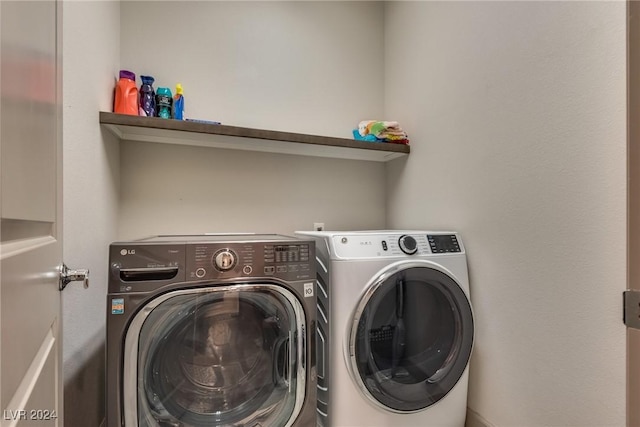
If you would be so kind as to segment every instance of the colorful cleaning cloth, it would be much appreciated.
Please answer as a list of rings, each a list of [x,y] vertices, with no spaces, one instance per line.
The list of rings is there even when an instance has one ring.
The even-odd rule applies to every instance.
[[[363,139],[367,139],[368,137],[373,136],[378,140],[385,142],[394,142],[408,144],[409,142],[408,137],[397,121],[385,121],[368,120],[364,121],[361,121],[358,126],[358,133]]]

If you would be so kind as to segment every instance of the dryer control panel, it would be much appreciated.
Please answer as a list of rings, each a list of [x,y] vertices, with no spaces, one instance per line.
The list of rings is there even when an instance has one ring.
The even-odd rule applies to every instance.
[[[419,233],[406,232],[402,233],[377,234],[361,233],[347,233],[343,235],[337,234],[332,237],[332,245],[336,255],[340,258],[348,259],[359,258],[394,257],[399,257],[403,258],[436,254],[443,254],[462,253],[464,250],[458,236],[454,233]]]

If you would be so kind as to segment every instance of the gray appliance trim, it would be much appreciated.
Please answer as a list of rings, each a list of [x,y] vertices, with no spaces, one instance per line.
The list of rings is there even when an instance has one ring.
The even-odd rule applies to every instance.
[[[178,290],[161,295],[155,298],[142,307],[132,320],[126,334],[124,354],[123,389],[125,426],[136,426],[138,422],[137,418],[138,412],[137,404],[138,372],[137,367],[139,335],[144,322],[153,309],[172,297],[184,295],[229,291],[244,292],[258,291],[267,289],[281,294],[292,306],[296,317],[296,333],[298,334],[297,383],[294,409],[291,417],[283,427],[288,427],[292,426],[302,409],[305,398],[306,386],[306,353],[307,349],[306,334],[307,329],[304,310],[301,303],[295,295],[284,287],[272,284],[266,283],[262,284],[245,284]]]
[[[316,306],[318,315],[316,321],[316,357],[317,379],[317,400],[316,407],[318,427],[327,427],[331,425],[331,367],[331,353],[332,349],[331,332],[332,305],[331,300],[332,290],[331,275],[329,271],[331,260],[329,248],[325,239],[314,236],[307,236],[301,233],[305,238],[312,238],[315,242],[316,258]]]

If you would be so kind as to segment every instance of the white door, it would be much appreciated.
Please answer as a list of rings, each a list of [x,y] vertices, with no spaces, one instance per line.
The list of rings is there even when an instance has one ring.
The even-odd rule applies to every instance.
[[[0,125],[0,279],[0,401],[2,408],[0,425],[4,427],[23,426],[62,426],[61,336],[60,295],[58,288],[58,274],[62,253],[61,200],[61,117],[60,5],[54,1],[0,1],[1,82]]]

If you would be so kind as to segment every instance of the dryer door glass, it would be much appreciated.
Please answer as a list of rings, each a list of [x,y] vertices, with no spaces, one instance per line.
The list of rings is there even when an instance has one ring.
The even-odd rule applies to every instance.
[[[138,335],[137,378],[137,418],[139,426],[288,426],[294,421],[304,398],[304,331],[306,330],[302,306],[290,292],[273,285],[245,285],[173,292],[156,299],[142,313],[153,307],[143,323]]]
[[[473,341],[473,320],[470,304],[464,292],[452,277],[442,272],[428,267],[409,267],[382,277],[368,289],[357,308],[349,343],[349,352],[352,372],[365,395],[380,406],[395,412],[414,412],[424,409],[442,399],[456,384],[463,374],[470,357]]]

